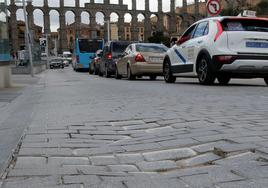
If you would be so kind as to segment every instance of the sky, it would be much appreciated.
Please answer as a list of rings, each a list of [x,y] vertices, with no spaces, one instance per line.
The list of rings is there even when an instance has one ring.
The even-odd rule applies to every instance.
[[[50,14],[51,31],[56,31],[59,26],[59,16],[57,12],[53,10]],[[41,10],[36,10],[34,13],[34,22],[35,24],[43,27],[43,14]],[[157,0],[149,0],[150,7],[150,11],[155,12],[156,12],[158,8],[157,4]],[[74,22],[74,16],[72,12],[67,12],[66,15],[66,23],[70,24]],[[136,6],[138,10],[144,10],[145,8],[145,0],[136,0],[137,4]],[[162,0],[163,2],[163,11],[168,13],[170,5],[170,0]],[[88,13],[84,12],[81,14],[82,23],[88,24],[89,22],[89,17]],[[59,0],[48,0],[49,6],[54,7],[59,7]],[[69,6],[74,7],[75,5],[75,0],[64,0],[65,6]],[[103,23],[103,15],[100,14],[102,13],[97,13],[96,18],[97,23]],[[32,0],[34,6],[43,6],[43,1],[45,0]],[[22,10],[18,10],[17,15],[17,20],[24,20],[23,16],[23,12]],[[132,9],[132,0],[123,0],[124,4],[128,5],[129,9]],[[88,3],[90,1],[88,0],[80,0],[80,6],[84,8],[84,3]],[[182,6],[182,0],[175,0],[176,6]],[[111,15],[111,21],[116,21],[118,17],[114,14],[115,15]],[[125,20],[126,22],[130,22],[131,20],[131,16],[125,16]],[[113,4],[117,4],[119,0],[111,0],[109,1]],[[95,3],[103,3],[103,0],[95,0]],[[187,0],[188,5],[189,4],[194,2],[194,0]],[[141,18],[143,17],[139,16],[139,20],[143,19]],[[7,0],[8,4],[10,3],[10,0]],[[19,3],[16,4],[20,5]]]

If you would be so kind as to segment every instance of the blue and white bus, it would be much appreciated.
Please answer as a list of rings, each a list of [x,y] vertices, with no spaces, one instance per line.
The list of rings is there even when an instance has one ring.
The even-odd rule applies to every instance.
[[[90,65],[90,63],[94,60],[96,51],[100,49],[103,49],[104,44],[104,40],[102,39],[76,39],[74,55],[73,64],[74,71],[75,70],[89,69]]]

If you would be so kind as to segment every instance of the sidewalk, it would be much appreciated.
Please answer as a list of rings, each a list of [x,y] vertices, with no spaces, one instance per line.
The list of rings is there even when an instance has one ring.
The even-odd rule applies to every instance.
[[[0,89],[0,176],[8,164],[12,153],[17,146],[19,142],[24,129],[27,124],[30,120],[32,108],[33,104],[29,103],[31,101],[30,97],[32,85],[37,84],[41,76],[37,76],[32,78],[28,75],[12,75],[12,87],[10,88]]]

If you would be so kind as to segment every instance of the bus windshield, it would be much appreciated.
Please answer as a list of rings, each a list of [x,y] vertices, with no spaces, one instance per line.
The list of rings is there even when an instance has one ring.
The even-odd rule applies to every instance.
[[[97,50],[102,49],[103,41],[101,40],[93,40],[83,39],[79,39],[78,43],[79,43],[80,54],[81,53],[95,53]]]

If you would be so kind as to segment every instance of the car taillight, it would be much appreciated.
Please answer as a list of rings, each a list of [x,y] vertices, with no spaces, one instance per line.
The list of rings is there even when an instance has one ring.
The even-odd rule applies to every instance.
[[[221,36],[223,32],[223,28],[221,23],[218,21],[217,22],[217,27],[218,31],[215,37],[214,41],[216,42],[220,36]]]
[[[107,59],[111,60],[112,58],[112,53],[108,53],[110,54],[107,54]]]
[[[139,53],[139,54],[136,55],[135,60],[137,62],[145,62],[145,60],[143,56]]]
[[[76,56],[76,59],[77,63],[80,63],[80,59],[79,56]]]
[[[217,62],[219,62],[223,64],[230,64],[234,62],[236,58],[235,56],[227,55],[221,55],[216,57]]]

